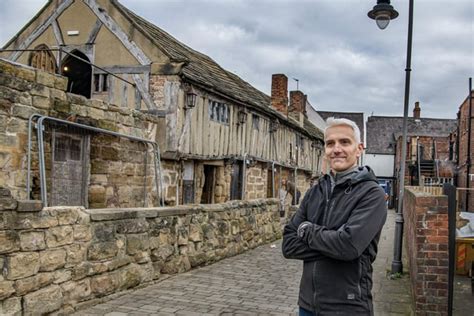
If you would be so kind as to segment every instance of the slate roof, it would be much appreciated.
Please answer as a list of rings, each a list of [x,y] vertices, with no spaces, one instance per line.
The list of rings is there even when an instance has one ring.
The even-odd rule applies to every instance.
[[[377,154],[395,154],[395,147],[393,145],[398,137],[402,135],[403,121],[403,117],[373,116],[369,116],[367,122],[367,146],[366,153]],[[413,117],[409,117],[407,123],[407,131],[408,135],[439,137],[446,137],[457,128],[457,120],[453,119],[422,118],[416,121]]]
[[[330,117],[339,118],[343,118],[351,120],[355,122],[359,128],[361,133],[361,139],[363,143],[364,141],[364,129],[364,113],[360,112],[341,112],[321,111],[317,111],[321,117],[325,120]]]
[[[262,92],[243,80],[238,76],[224,69],[210,57],[195,50],[182,43],[163,30],[132,12],[117,1],[113,0],[113,2],[116,6],[130,21],[136,28],[140,30],[161,50],[173,61],[186,63],[184,64],[181,75],[185,78],[202,86],[211,91],[217,92],[257,108],[280,118],[280,120],[286,121],[296,127],[300,127],[296,124],[288,121],[284,115],[270,107],[271,101],[271,97]],[[322,132],[310,123],[304,125],[307,132],[314,136],[322,138]]]

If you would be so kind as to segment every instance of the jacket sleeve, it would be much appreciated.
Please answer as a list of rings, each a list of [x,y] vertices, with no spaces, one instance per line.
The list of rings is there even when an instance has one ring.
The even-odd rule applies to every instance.
[[[305,195],[296,213],[292,217],[289,223],[284,227],[282,248],[283,256],[288,259],[298,259],[308,261],[315,260],[322,255],[315,250],[310,249],[308,245],[301,240],[301,239],[297,237],[297,231],[298,227],[302,222],[307,221],[307,213],[308,201],[312,190],[309,190]]]
[[[384,195],[380,187],[374,186],[361,198],[357,206],[352,212],[347,222],[336,230],[331,230],[326,227],[320,225],[314,224],[308,229],[303,240],[307,244],[309,248],[331,258],[347,261],[353,260],[359,257],[369,245],[374,238],[379,234],[385,222],[387,214],[386,204],[384,199]]]

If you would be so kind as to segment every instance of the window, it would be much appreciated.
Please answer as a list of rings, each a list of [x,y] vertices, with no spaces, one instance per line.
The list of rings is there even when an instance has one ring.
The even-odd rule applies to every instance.
[[[208,108],[209,118],[214,121],[221,123],[228,124],[229,122],[229,108],[225,103],[209,100],[208,104]]]
[[[30,54],[29,61],[29,65],[35,68],[47,71],[53,73],[57,73],[57,68],[56,64],[55,57],[49,49],[49,47],[44,44],[42,44],[34,48],[37,49]]]
[[[254,129],[259,130],[259,116],[255,114],[253,114],[252,117],[252,125]]]
[[[108,74],[95,74],[94,77],[94,91],[97,92],[104,92],[108,91]]]
[[[296,145],[297,147],[300,151],[304,151],[304,137],[300,135],[296,135]]]

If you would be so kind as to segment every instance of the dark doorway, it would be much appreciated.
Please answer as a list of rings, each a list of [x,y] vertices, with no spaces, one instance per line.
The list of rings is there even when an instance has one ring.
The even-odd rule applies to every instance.
[[[267,198],[273,198],[274,196],[274,174],[272,165],[270,165],[267,171]]]
[[[71,54],[75,56],[68,55],[65,59],[63,63],[61,68],[62,74],[68,78],[68,82],[67,91],[68,92],[85,96],[87,98],[91,98],[92,66],[89,64],[79,59],[89,61],[86,55],[79,51],[75,50]]]
[[[204,165],[204,176],[205,178],[201,200],[201,204],[209,204],[213,203],[214,199],[215,176],[216,172],[216,167],[214,166],[208,165]]]
[[[183,187],[182,202],[183,204],[187,204],[194,203],[194,193],[195,195],[194,188],[194,162],[192,161],[186,161],[183,165]]]
[[[236,162],[232,167],[231,187],[230,190],[230,199],[233,200],[237,200],[242,199],[242,162]]]

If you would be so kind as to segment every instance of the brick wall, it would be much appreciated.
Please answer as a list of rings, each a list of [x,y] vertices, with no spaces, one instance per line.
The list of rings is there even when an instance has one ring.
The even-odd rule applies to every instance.
[[[414,296],[416,315],[447,315],[448,279],[448,228],[447,197],[433,195],[421,191],[420,187],[407,187],[404,194],[405,234],[405,239],[408,255],[412,292]]]
[[[8,190],[0,189],[0,315],[23,314],[27,315],[57,312],[69,314],[89,301],[160,279],[163,275],[179,273],[232,256],[265,243],[281,238],[281,231],[277,200],[235,201],[223,204],[137,209],[115,209],[87,210],[81,207],[52,207],[41,209],[41,202],[18,202],[12,198]]]

